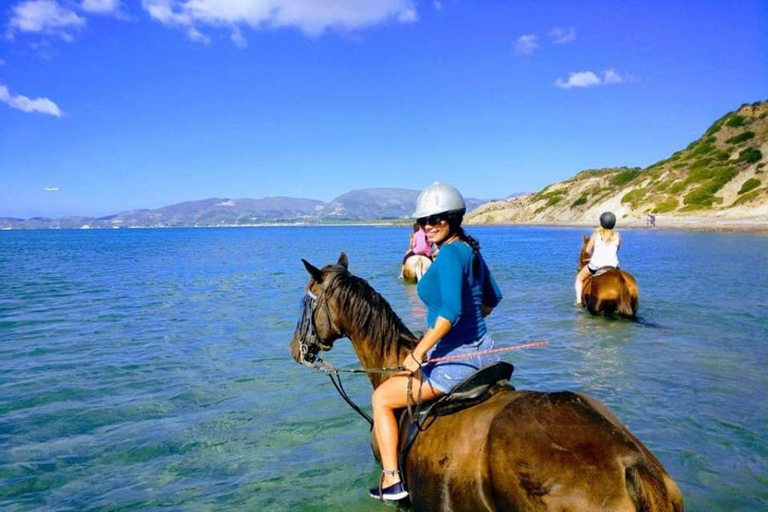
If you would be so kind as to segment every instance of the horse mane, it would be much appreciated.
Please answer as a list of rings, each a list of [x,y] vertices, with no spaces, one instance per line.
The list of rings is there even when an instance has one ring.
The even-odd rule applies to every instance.
[[[578,262],[578,270],[580,270],[588,263],[589,259],[588,255],[586,253],[586,248],[588,244],[590,237],[585,235],[583,238],[582,245],[579,253]]]
[[[348,333],[349,337],[358,336],[368,341],[372,350],[382,357],[392,348],[391,343],[395,342],[395,351],[403,347],[410,349],[419,341],[405,325],[384,297],[373,289],[367,281],[352,274],[342,267],[335,269],[331,265],[323,279],[329,298],[335,300],[337,304],[342,305],[350,328],[357,331]]]

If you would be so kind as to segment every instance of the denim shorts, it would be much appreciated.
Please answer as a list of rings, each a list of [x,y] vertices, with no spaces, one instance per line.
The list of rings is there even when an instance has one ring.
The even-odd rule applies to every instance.
[[[490,334],[486,334],[479,340],[457,346],[446,350],[439,343],[428,352],[427,359],[462,355],[468,356],[457,360],[425,364],[421,370],[426,381],[435,389],[443,393],[448,393],[480,368],[487,366],[499,360],[498,354],[486,354],[471,356],[473,354],[494,348],[494,343]]]

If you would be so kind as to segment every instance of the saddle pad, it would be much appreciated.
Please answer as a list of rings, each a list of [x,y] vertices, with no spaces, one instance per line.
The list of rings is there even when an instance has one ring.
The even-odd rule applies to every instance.
[[[504,388],[513,388],[509,382],[515,367],[510,363],[500,361],[480,369],[460,384],[450,393],[431,403],[423,405],[415,412],[412,421],[408,416],[408,410],[403,410],[399,419],[401,445],[399,455],[401,473],[404,477],[405,462],[408,452],[419,432],[425,429],[424,425],[431,419],[451,414],[479,404],[485,401],[493,395],[495,391]]]

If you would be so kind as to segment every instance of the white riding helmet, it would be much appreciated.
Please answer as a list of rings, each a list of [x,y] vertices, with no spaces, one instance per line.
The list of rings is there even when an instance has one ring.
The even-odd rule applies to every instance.
[[[466,211],[465,201],[459,191],[454,187],[449,185],[436,182],[423,190],[418,197],[416,204],[416,210],[412,217],[417,218],[421,218],[436,214],[452,212],[463,213]]]

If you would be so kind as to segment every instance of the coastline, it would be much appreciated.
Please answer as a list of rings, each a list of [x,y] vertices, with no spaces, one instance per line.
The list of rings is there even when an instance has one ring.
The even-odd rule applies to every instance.
[[[768,215],[763,215],[748,217],[731,217],[663,215],[656,215],[656,226],[649,226],[646,220],[637,218],[619,219],[617,229],[713,232],[739,232],[768,235]],[[0,231],[81,230],[103,230],[164,229],[200,229],[223,228],[257,228],[290,227],[411,227],[411,220],[371,220],[327,223],[287,222],[237,224],[170,226],[165,225],[147,226],[95,227],[88,226],[65,228],[0,228]],[[472,228],[488,226],[525,226],[582,228],[590,231],[596,227],[595,223],[579,221],[538,221],[474,222],[470,221],[463,224]]]
[[[645,219],[618,219],[617,229],[670,230],[708,232],[741,232],[768,235],[768,216],[760,216],[745,218],[730,218],[703,216],[674,216],[656,215],[656,226],[650,226]],[[466,224],[473,227],[492,226],[531,226],[554,227],[567,227],[591,229],[595,229],[596,223],[571,221],[555,222],[538,222],[470,223]]]

